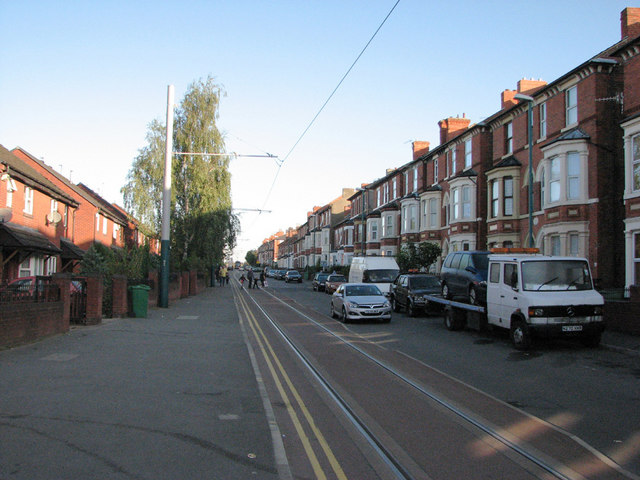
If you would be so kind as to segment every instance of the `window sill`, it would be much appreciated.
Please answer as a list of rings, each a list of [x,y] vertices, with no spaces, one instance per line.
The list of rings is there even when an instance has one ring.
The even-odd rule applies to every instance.
[[[559,131],[562,133],[571,130],[579,126],[579,122],[575,122],[575,123],[565,126],[564,128]]]

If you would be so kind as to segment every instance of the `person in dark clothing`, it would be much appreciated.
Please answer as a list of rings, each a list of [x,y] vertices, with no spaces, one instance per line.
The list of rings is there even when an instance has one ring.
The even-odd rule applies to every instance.
[[[261,271],[260,275],[260,279],[261,287],[264,288],[265,284],[265,275],[264,271]]]

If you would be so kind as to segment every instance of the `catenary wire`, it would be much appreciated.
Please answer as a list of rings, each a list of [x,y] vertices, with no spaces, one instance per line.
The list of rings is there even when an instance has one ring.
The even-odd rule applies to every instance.
[[[281,169],[283,165],[287,160],[300,142],[313,125],[319,116],[330,101],[346,78],[367,49],[400,2],[400,0],[397,0],[368,41],[331,93],[318,111],[291,148],[284,158],[279,161],[274,179],[270,187],[262,207],[264,209],[269,199],[274,188]]]

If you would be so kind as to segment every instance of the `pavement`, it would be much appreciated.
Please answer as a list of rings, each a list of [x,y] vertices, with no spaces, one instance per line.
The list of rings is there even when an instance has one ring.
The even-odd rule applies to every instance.
[[[282,471],[282,458],[274,453],[274,430],[252,362],[252,355],[237,314],[230,285],[207,289],[198,295],[173,303],[168,309],[150,308],[147,318],[107,319],[97,326],[75,327],[68,333],[16,348],[0,351],[0,479],[97,478],[123,479],[204,478],[236,479],[245,478],[277,479]],[[606,330],[601,341],[604,348],[640,357],[640,337]]]
[[[147,317],[104,320],[100,325],[74,327],[70,332],[16,348],[0,351],[0,479],[161,479],[192,478],[235,479],[248,478],[279,479],[270,427],[242,327],[239,322],[230,285],[207,289],[199,295],[178,301],[166,309],[150,309]]]

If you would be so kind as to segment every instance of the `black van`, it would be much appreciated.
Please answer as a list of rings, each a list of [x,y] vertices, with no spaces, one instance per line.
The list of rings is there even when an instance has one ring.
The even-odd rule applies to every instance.
[[[488,267],[488,258],[491,252],[487,251],[459,251],[448,254],[443,264],[440,275],[442,287],[442,297],[449,299],[458,296],[464,296],[471,304],[486,304],[486,295]]]

